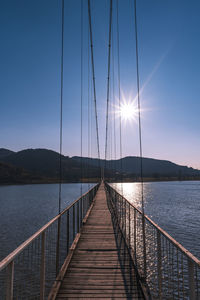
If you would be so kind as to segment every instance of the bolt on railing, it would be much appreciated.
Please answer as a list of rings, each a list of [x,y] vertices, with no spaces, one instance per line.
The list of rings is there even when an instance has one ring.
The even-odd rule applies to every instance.
[[[34,299],[42,300],[47,299],[52,286],[69,252],[70,246],[71,246],[76,235],[80,230],[84,218],[95,196],[99,186],[99,183],[75,201],[49,222],[0,262],[0,299],[10,300],[15,299],[25,300]]]
[[[130,250],[131,255],[140,277],[148,288],[152,299],[186,299],[195,300],[200,299],[200,261],[167,233],[163,230],[148,217],[145,215],[131,203],[108,184],[106,182],[107,199],[109,203],[109,206],[117,221],[123,235]],[[145,234],[146,256],[144,258],[142,228],[143,216],[145,220]],[[144,266],[146,263],[146,277],[144,273]]]

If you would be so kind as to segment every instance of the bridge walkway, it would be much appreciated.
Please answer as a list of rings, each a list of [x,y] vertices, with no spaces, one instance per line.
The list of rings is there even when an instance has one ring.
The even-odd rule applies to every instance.
[[[116,242],[116,233],[113,227],[113,224],[110,212],[107,205],[105,189],[103,183],[101,184],[94,200],[94,205],[85,224],[82,228],[80,237],[67,270],[62,281],[62,283],[56,297],[57,300],[70,299],[98,299],[102,298],[111,299],[143,299],[143,297],[138,284],[135,273],[128,261],[123,261],[122,265],[120,258],[124,249],[118,249]]]

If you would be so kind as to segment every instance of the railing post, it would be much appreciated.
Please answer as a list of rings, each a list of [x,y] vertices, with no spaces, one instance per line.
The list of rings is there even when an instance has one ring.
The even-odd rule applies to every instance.
[[[44,300],[45,294],[45,230],[43,233],[42,231],[41,247],[41,259],[40,276],[40,300]]]
[[[117,218],[118,224],[119,222],[120,210],[119,199],[118,195],[115,194],[115,204],[114,202],[115,206],[115,213]]]
[[[77,234],[79,231],[79,202],[77,202],[77,216],[76,214],[77,222]]]
[[[191,300],[195,300],[195,285],[194,270],[194,264],[188,257],[188,276],[189,292],[189,299]]]
[[[144,267],[144,277],[146,281],[147,274],[147,270],[146,255],[146,224],[144,214],[142,214],[142,225],[143,241],[143,251]]]
[[[137,243],[136,238],[137,240],[136,231],[137,233],[136,229],[137,231],[136,225],[137,227],[136,218],[136,210],[134,207],[134,251],[135,263],[137,266]]]
[[[83,199],[81,196],[80,205],[80,227],[82,227],[83,213]]]
[[[121,209],[120,218],[120,222],[122,233],[123,231],[123,203],[121,195],[120,196],[120,211]]]
[[[56,276],[58,275],[59,271],[59,266],[60,250],[60,225],[61,217],[59,217],[58,220],[57,236],[56,252]]]
[[[125,226],[124,224],[125,229],[124,233],[125,237],[125,240],[127,240],[127,227],[126,229],[127,225],[127,214],[126,205],[126,201],[123,197],[124,201],[124,207],[125,205],[124,210],[124,216],[125,214],[124,218],[124,222]]]
[[[88,209],[91,204],[93,200],[96,193],[96,190],[93,190],[92,197],[90,197],[89,202]]]
[[[85,196],[83,196],[82,199],[82,207],[83,219],[85,215]]]
[[[130,203],[128,203],[129,205],[129,250],[131,247],[131,216]]]
[[[161,239],[161,235],[160,231],[157,230],[157,266],[158,282],[158,298],[161,300],[162,300],[162,260]]]
[[[124,235],[124,199],[122,196],[122,231]]]
[[[114,193],[111,191],[110,190],[111,196],[111,197],[115,213],[117,220],[119,223],[118,216],[118,206],[117,199],[118,199],[115,191]]]
[[[70,230],[69,226],[70,228],[69,219],[69,210],[67,210],[67,255],[69,251],[69,244],[70,232],[69,228]]]
[[[91,194],[87,197],[86,195],[86,202],[87,200],[86,207],[86,214],[90,205],[91,198],[93,198],[94,193]]]
[[[73,205],[73,240],[75,237],[75,205]]]
[[[7,267],[7,271],[6,288],[6,300],[13,300],[13,290],[14,274],[14,261],[11,261]]]

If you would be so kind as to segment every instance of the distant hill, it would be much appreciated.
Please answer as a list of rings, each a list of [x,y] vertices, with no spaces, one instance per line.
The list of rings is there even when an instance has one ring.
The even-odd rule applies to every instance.
[[[7,149],[0,149],[0,183],[11,183],[54,182],[58,182],[60,171],[60,154],[54,151],[46,149],[28,149],[17,152],[14,152]],[[105,160],[92,159],[87,157],[83,158],[75,156],[71,158],[67,156],[62,155],[62,179],[66,182],[77,182],[83,180],[96,181],[100,175],[99,165],[106,166],[104,175],[111,180],[121,180],[122,178],[125,180],[139,180],[140,174],[140,158],[133,156],[126,157],[119,160],[112,160],[105,162]],[[200,171],[186,166],[181,166],[166,160],[160,160],[149,158],[143,158],[143,174],[147,180],[184,179],[200,179]],[[122,166],[122,173],[121,170],[121,164]]]
[[[40,181],[40,182],[42,181],[42,177],[38,176],[35,176],[32,174],[23,169],[24,168],[17,167],[3,163],[0,162],[0,183],[3,184],[11,184],[28,183],[32,183]]]
[[[12,152],[10,153],[7,149],[7,155],[1,155],[0,160],[4,165],[0,165],[0,169],[5,169],[5,166],[9,166],[8,172],[12,172],[12,167],[18,168],[22,168],[27,174],[31,174],[33,176],[41,178],[43,180],[49,181],[53,180],[58,181],[60,176],[60,154],[54,151],[45,149],[28,149],[17,152]],[[66,156],[62,155],[62,176],[63,180],[68,181],[80,181],[84,174],[81,167],[81,163]],[[91,166],[87,171],[87,175],[92,178],[99,177],[99,168],[95,166]],[[6,153],[6,151],[3,152]]]
[[[200,170],[195,169],[184,166],[178,165],[169,161],[165,160],[161,160],[149,158],[143,158],[143,175],[147,177],[152,177],[156,178],[165,176],[169,177],[192,176],[200,176]],[[121,165],[122,167],[122,172],[127,174],[131,174],[135,176],[140,176],[140,158],[135,156],[130,156],[117,160],[108,160],[105,165],[105,160],[101,160],[101,164],[106,166],[107,169],[111,169],[121,173]],[[89,164],[96,167],[99,163],[98,159],[82,158],[85,164]],[[76,156],[73,159],[80,162],[81,158]]]
[[[58,153],[51,150],[41,149],[28,149],[13,153],[1,159],[4,163],[10,164],[19,167],[21,167],[28,171],[33,173],[34,174],[39,174],[45,176],[55,177],[58,175],[59,169],[59,161],[60,157]]]
[[[1,148],[0,149],[0,159],[5,157],[11,154],[15,153],[16,152],[7,149]]]

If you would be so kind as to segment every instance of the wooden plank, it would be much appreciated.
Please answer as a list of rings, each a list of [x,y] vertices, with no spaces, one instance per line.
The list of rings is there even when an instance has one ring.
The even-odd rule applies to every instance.
[[[104,299],[108,300],[119,299],[126,299],[126,294],[118,294],[105,295],[104,298],[102,293],[100,294],[99,295],[90,293],[91,294],[85,294],[81,295],[78,293],[73,293],[71,294],[59,294],[59,295],[56,299],[60,300],[67,299],[67,300],[72,299],[84,299],[84,300],[88,299],[92,300],[93,299]],[[133,298],[136,299],[138,298]]]
[[[104,290],[105,291],[102,291],[100,290],[95,293],[93,291],[89,290],[87,292],[83,291],[76,291],[70,290],[69,292],[65,293],[59,293],[57,299],[63,298],[68,299],[68,297],[73,297],[73,295],[76,299],[80,297],[81,295],[83,298],[83,295],[85,300],[85,296],[89,297],[93,297],[91,298],[94,299],[99,295],[102,297],[104,294],[105,298],[110,297],[115,297],[116,299],[116,295],[118,297],[123,297],[121,298],[126,299],[127,297],[126,293],[119,293],[117,290],[116,292],[112,291],[108,292]]]
[[[76,272],[70,273],[70,277],[72,278],[73,276],[74,278],[79,276],[79,278],[86,276],[87,276],[88,280],[91,279],[95,278],[99,279],[103,279],[109,276],[109,278],[114,280],[115,279],[123,279],[124,281],[124,277],[128,278],[129,273],[127,271],[127,273],[123,275],[119,273],[118,274],[114,273],[104,272],[101,270],[103,272],[94,272],[90,273],[84,272],[80,273],[82,272]],[[104,274],[104,278],[103,276]],[[134,280],[134,277],[133,278]],[[77,280],[78,282],[78,279]]]
[[[85,283],[86,281],[89,284],[95,284],[93,283],[100,284],[107,284],[109,285],[114,282],[121,283],[125,284],[124,283],[124,281],[120,279],[112,278],[114,279],[109,278],[105,279],[106,278],[102,279],[96,280],[96,278],[90,278],[92,279],[87,278],[83,278],[81,279],[80,277],[78,283],[77,282],[76,278],[66,278],[62,281],[66,283],[66,284],[70,284],[76,282],[77,284],[81,284]]]
[[[91,300],[95,298],[93,296],[89,297],[85,295],[84,298],[82,295],[82,298],[79,294],[78,296],[76,295],[71,295],[69,296],[68,294],[67,300],[81,299],[86,300]],[[113,297],[109,297],[107,296],[103,297],[103,295],[99,296],[101,295],[97,295],[96,294],[95,299],[102,300],[113,300]],[[115,295],[115,299],[124,299],[124,297],[116,296]],[[58,297],[57,299],[63,300],[63,298]],[[137,299],[136,297],[135,299]]]

